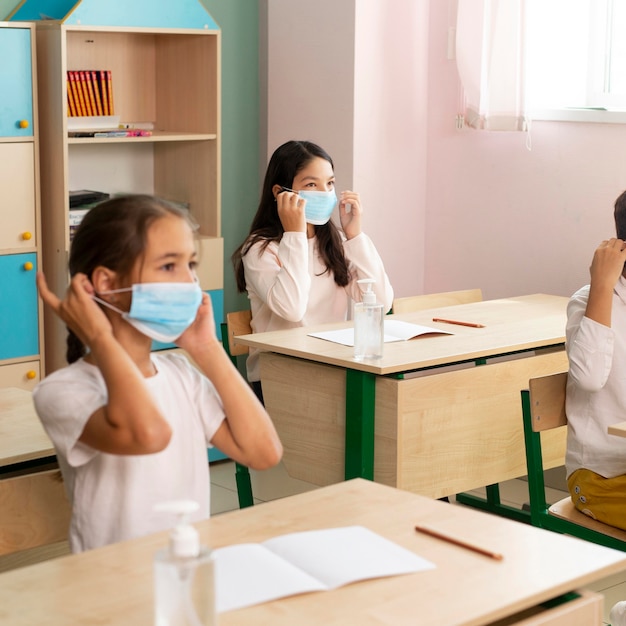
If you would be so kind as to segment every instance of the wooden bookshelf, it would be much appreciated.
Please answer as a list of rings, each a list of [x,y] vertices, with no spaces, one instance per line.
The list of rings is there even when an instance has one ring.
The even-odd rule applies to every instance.
[[[68,196],[71,189],[93,189],[111,194],[128,193],[150,193],[173,201],[187,203],[199,227],[202,288],[211,292],[223,289],[223,248],[220,213],[220,29],[85,26],[53,21],[41,21],[37,26],[42,166],[41,170],[44,271],[54,291],[61,295],[68,284],[67,263],[69,251]],[[146,137],[68,137],[66,71],[104,67],[111,70],[116,114],[124,125],[150,126],[153,135]],[[45,323],[48,373],[65,365],[65,329],[55,316],[46,314]]]

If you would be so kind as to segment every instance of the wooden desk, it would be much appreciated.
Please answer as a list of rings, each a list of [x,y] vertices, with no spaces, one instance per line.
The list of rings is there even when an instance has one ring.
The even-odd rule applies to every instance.
[[[433,562],[437,568],[415,574],[358,582],[333,591],[299,595],[219,615],[219,626],[260,624],[309,626],[354,624],[365,625],[482,625],[515,615],[507,624],[538,624],[519,620],[538,611],[544,619],[549,614],[545,608],[536,606],[626,568],[626,554],[456,505],[447,504],[359,479],[222,515],[197,524],[202,541],[217,547],[243,542],[259,542],[283,533],[357,524],[365,526]],[[44,624],[48,626],[153,624],[153,553],[167,543],[167,532],[158,534],[0,574],[0,622],[13,625]],[[561,621],[541,621],[541,625],[601,625],[602,596],[593,595],[559,605],[551,614],[562,613]],[[500,562],[414,531],[414,524],[426,524],[505,555]]]
[[[621,422],[608,427],[608,432],[609,434],[621,437],[626,437],[626,420],[625,422]]]
[[[71,511],[65,492],[52,443],[45,432],[34,409],[31,392],[20,388],[0,388],[0,571],[59,554],[67,553],[67,533]]]
[[[455,334],[423,337],[410,341],[385,344],[384,357],[378,362],[356,362],[351,348],[308,336],[309,332],[350,326],[345,323],[240,336],[235,341],[267,351],[261,355],[261,375],[266,405],[283,442],[285,467],[292,476],[321,486],[358,476],[437,498],[518,477],[526,473],[519,390],[526,387],[530,377],[561,371],[568,366],[564,350],[567,298],[540,294],[439,308],[391,317],[451,331]],[[551,433],[543,440],[545,468],[561,464],[565,448],[564,435]],[[485,328],[473,328],[432,322],[433,316],[484,324]]]
[[[34,408],[31,392],[20,388],[0,388],[0,469],[27,461],[46,459],[55,456],[55,451],[52,443],[43,428]]]

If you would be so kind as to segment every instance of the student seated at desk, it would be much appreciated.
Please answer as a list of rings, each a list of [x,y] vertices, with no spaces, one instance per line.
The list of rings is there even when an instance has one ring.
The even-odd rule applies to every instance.
[[[276,149],[270,160],[265,176],[260,202],[248,236],[232,256],[239,292],[247,292],[251,307],[253,332],[263,332],[347,320],[352,300],[361,301],[361,291],[356,281],[363,278],[373,278],[377,301],[388,311],[392,305],[393,291],[379,255],[371,240],[361,230],[362,207],[359,194],[353,191],[341,191],[338,203],[342,232],[329,220],[337,203],[333,160],[320,146],[307,141],[289,141]],[[247,362],[247,376],[258,396],[262,398],[257,350],[251,350]]]
[[[626,191],[616,199],[614,211],[617,237],[603,241],[595,251],[590,270],[591,282],[572,295],[567,311],[566,347],[569,363],[566,402],[568,425],[566,461],[568,488],[577,509],[593,518],[610,525],[626,530],[626,450],[623,439],[607,434],[608,426],[624,420],[626,403]]]
[[[69,543],[74,553],[170,528],[174,520],[153,510],[156,503],[176,499],[191,499],[201,504],[192,521],[210,517],[210,488],[207,445],[215,445],[232,459],[259,470],[271,467],[281,459],[282,448],[269,416],[230,360],[216,336],[211,301],[198,284],[195,269],[197,263],[192,224],[188,213],[151,196],[127,196],[110,200],[91,209],[75,233],[69,259],[71,282],[63,301],[50,291],[42,274],[37,277],[40,296],[68,326],[68,366],[49,375],[34,390],[35,409],[54,444],[72,507]],[[151,353],[152,339],[172,342],[187,351],[199,369],[181,355]]]

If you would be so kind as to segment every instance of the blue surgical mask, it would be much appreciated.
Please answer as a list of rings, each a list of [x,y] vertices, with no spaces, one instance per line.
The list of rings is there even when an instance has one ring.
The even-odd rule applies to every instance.
[[[93,298],[107,307],[120,313],[123,319],[145,335],[155,340],[167,343],[171,343],[181,336],[196,318],[197,311],[202,301],[202,291],[197,282],[187,282],[183,283],[138,283],[129,288],[119,289],[100,293],[99,296],[122,292],[132,291],[132,297],[130,311],[125,312],[98,297]]]
[[[297,192],[299,196],[306,200],[305,211],[305,216],[306,222],[315,225],[321,225],[325,224],[329,221],[337,202],[337,199],[334,188],[328,191],[321,191],[301,190]]]

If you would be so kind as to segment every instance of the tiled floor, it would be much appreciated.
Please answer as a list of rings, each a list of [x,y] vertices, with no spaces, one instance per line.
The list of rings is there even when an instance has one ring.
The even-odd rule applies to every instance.
[[[256,504],[315,489],[314,485],[290,478],[282,464],[274,468],[263,472],[251,471],[252,486]],[[229,460],[210,464],[212,516],[238,508],[234,463]],[[604,608],[604,624],[609,624],[608,615],[611,607],[619,600],[626,600],[626,572],[612,576],[587,586],[591,590],[602,593],[605,597]],[[521,507],[528,499],[526,482],[522,480],[512,480],[500,485],[501,503]],[[563,491],[555,488],[547,490],[548,499],[554,501],[560,499],[567,494]],[[477,495],[484,495],[483,490],[471,492]]]

